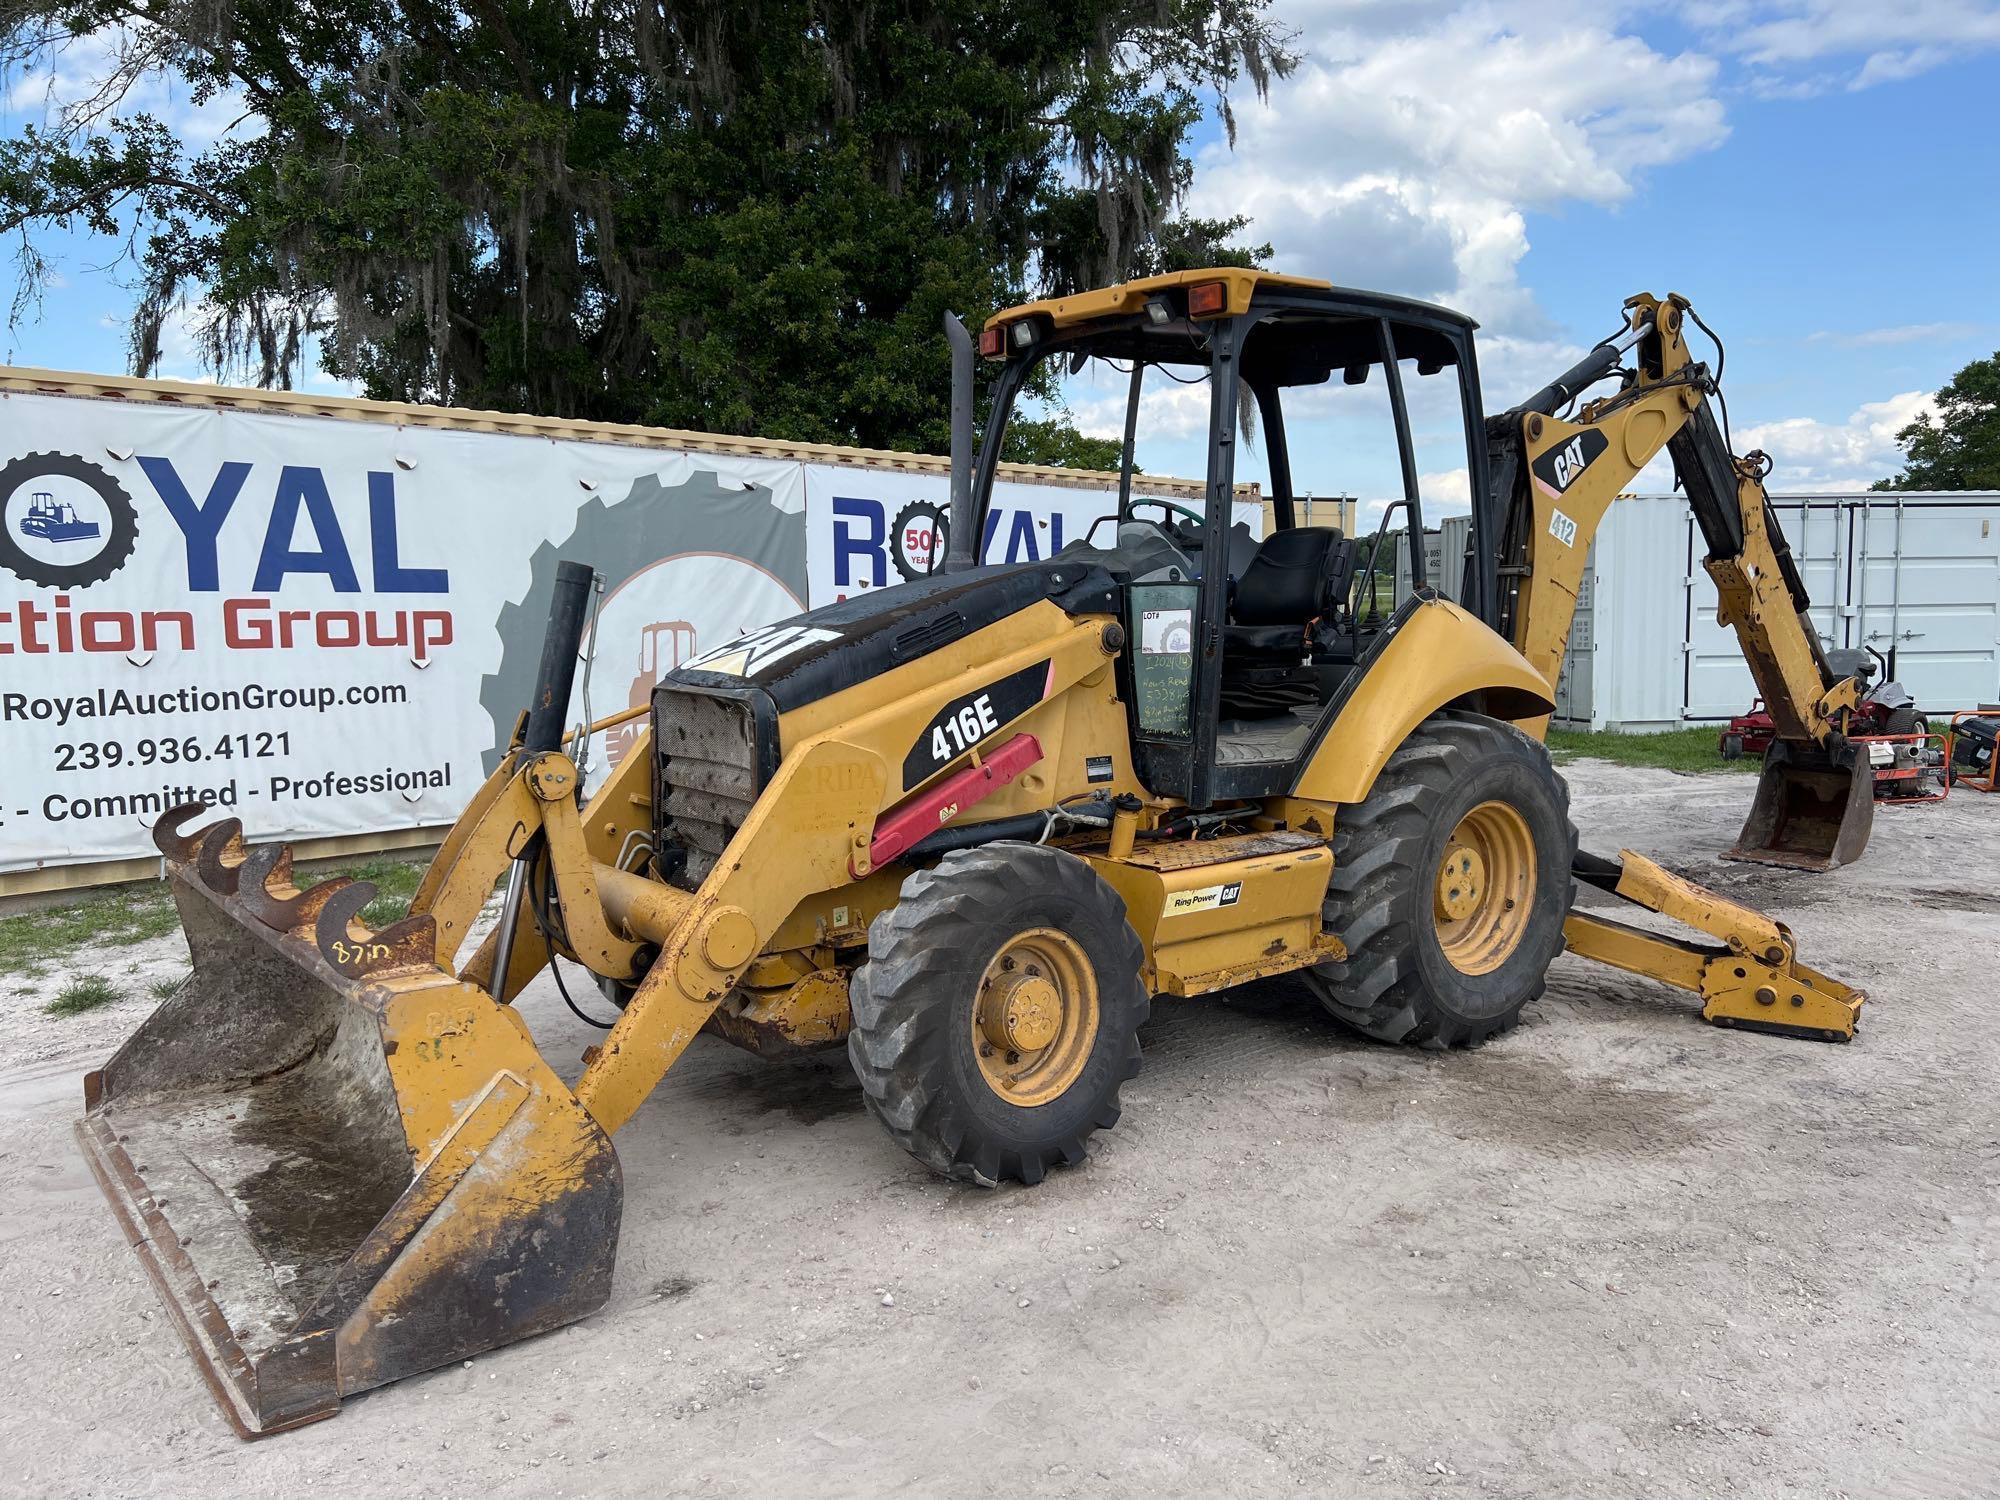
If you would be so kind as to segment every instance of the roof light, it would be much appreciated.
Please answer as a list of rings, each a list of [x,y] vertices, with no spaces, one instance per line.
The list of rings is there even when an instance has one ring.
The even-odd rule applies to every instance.
[[[1032,320],[1028,318],[1023,318],[1008,326],[1008,334],[1013,347],[1017,352],[1026,350],[1031,347],[1035,339],[1035,330]]]
[[[1227,308],[1227,287],[1224,281],[1198,283],[1190,288],[1188,296],[1190,316],[1195,318],[1212,317],[1224,313]]]
[[[990,359],[1002,358],[1004,351],[1004,340],[1003,325],[991,324],[982,329],[979,341],[979,352],[982,357]]]
[[[1163,326],[1172,319],[1172,310],[1162,298],[1152,296],[1144,304],[1148,319],[1153,326]]]

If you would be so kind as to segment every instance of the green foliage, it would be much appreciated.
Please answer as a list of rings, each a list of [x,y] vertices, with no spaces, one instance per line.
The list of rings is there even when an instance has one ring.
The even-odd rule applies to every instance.
[[[1722,760],[1719,749],[1720,729],[1715,726],[1695,726],[1658,733],[1622,733],[1549,730],[1545,741],[1558,763],[1579,758],[1601,759],[1628,766],[1648,767],[1682,772],[1755,772],[1761,769],[1761,760],[1752,756],[1732,761]]]
[[[213,145],[177,140],[153,115],[84,109],[0,144],[0,229],[23,231],[25,288],[43,271],[32,232],[76,228],[129,239],[141,273],[131,354],[141,374],[157,365],[164,321],[193,305],[216,372],[288,384],[315,334],[325,369],[384,397],[908,449],[946,446],[947,365],[938,321],[1133,273],[1264,254],[1230,243],[1245,223],[1182,218],[1189,130],[1245,82],[1260,93],[1295,61],[1262,0],[864,0],[860,4],[497,0],[468,7],[423,1],[161,5],[131,0],[3,0],[5,60],[41,67],[70,47],[116,58],[103,100],[165,74],[197,98],[241,99],[248,121]],[[1018,452],[1099,463],[1103,454],[1057,419],[1014,436]]]
[[[342,865],[315,876],[305,876],[303,889],[337,875],[372,884],[377,894],[361,912],[363,924],[378,930],[408,915],[409,904],[427,868],[427,863],[393,855],[380,855],[360,862]]]
[[[44,1008],[47,1014],[62,1016],[75,1015],[107,1005],[120,998],[118,992],[104,976],[97,974],[77,976],[67,982]]]
[[[1933,399],[1933,410],[1922,413],[1896,435],[1906,457],[1903,473],[1875,484],[1875,490],[2000,489],[2000,351],[1992,357],[1972,362],[1961,369]]]
[[[1017,415],[1009,419],[1002,444],[1002,459],[1019,463],[1114,471],[1119,470],[1123,447],[1119,439],[1086,437],[1063,417],[1033,418]]]

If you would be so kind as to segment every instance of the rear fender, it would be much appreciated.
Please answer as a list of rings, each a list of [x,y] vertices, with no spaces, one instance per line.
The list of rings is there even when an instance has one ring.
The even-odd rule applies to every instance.
[[[1446,707],[1464,707],[1516,723],[1539,736],[1540,724],[1554,707],[1548,684],[1515,648],[1469,612],[1441,598],[1420,604],[1405,617],[1391,638],[1364,664],[1360,681],[1351,685],[1332,723],[1319,740],[1291,792],[1294,798],[1321,803],[1357,803],[1365,799],[1388,759],[1423,719]]]

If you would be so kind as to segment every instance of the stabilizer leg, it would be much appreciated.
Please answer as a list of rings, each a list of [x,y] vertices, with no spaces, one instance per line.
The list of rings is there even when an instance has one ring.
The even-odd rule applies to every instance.
[[[1719,947],[1664,935],[1596,914],[1573,909],[1564,927],[1570,952],[1699,994],[1704,999],[1703,1018],[1712,1024],[1841,1043],[1853,1039],[1865,993],[1798,962],[1794,936],[1783,924],[1674,875],[1642,856],[1623,850],[1617,861],[1579,852],[1573,872],[1580,881],[1723,940]]]

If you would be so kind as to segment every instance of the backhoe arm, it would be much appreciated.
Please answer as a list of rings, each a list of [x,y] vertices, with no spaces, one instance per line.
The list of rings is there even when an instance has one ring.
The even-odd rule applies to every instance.
[[[1768,465],[1762,454],[1732,456],[1710,403],[1716,377],[1687,350],[1685,298],[1641,295],[1626,303],[1627,327],[1555,382],[1489,424],[1492,470],[1500,512],[1500,629],[1552,685],[1561,670],[1591,542],[1612,503],[1663,448],[1668,451],[1706,545],[1705,567],[1718,589],[1718,621],[1734,628],[1756,686],[1775,722],[1776,738],[1750,819],[1732,856],[1820,870],[1849,861],[1862,852],[1872,819],[1872,785],[1844,737],[1845,714],[1859,701],[1859,683],[1832,669],[1807,612],[1809,599],[1762,482]],[[1572,421],[1556,416],[1590,385],[1616,374],[1620,389],[1583,406]]]
[[[1718,590],[1718,621],[1733,628],[1777,731],[1751,813],[1731,857],[1823,870],[1847,861],[1864,848],[1872,819],[1872,779],[1856,772],[1843,718],[1859,698],[1858,682],[1833,671],[1810,620],[1806,591],[1763,486],[1764,456],[1734,457],[1711,407],[1717,380],[1687,349],[1685,298],[1639,295],[1626,303],[1627,327],[1550,385],[1487,425],[1500,527],[1500,629],[1552,685],[1560,673],[1591,543],[1612,504],[1662,448],[1668,451],[1706,545],[1705,567]],[[1711,1023],[1833,1040],[1852,1037],[1864,996],[1798,961],[1792,936],[1783,926],[1627,851],[1613,861],[1578,852],[1572,875],[1586,885],[1719,939],[1719,946],[1658,932],[1575,907],[1565,925],[1570,952],[1698,993]],[[1590,386],[1619,376],[1619,389],[1560,418]]]

